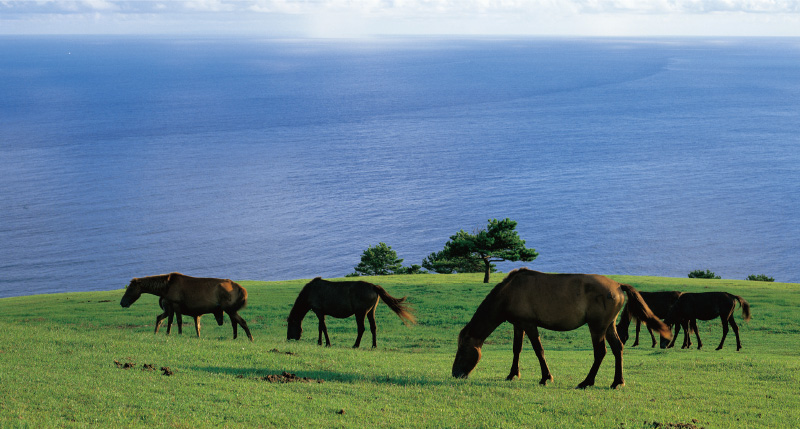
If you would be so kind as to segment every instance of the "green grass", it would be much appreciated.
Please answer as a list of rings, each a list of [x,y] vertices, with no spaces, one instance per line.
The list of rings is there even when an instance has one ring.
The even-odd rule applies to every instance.
[[[539,367],[529,343],[521,356],[522,380],[504,381],[511,363],[511,326],[505,323],[490,337],[483,349],[483,358],[469,379],[460,381],[450,376],[457,334],[501,275],[494,275],[490,285],[483,284],[481,275],[418,275],[371,278],[396,296],[408,295],[420,324],[408,328],[382,303],[378,309],[378,348],[351,349],[355,336],[355,321],[327,318],[333,347],[316,346],[316,319],[311,313],[304,322],[305,334],[300,342],[286,342],[286,316],[304,281],[241,282],[249,291],[249,306],[242,312],[256,340],[233,339],[229,319],[219,328],[211,316],[204,316],[203,338],[196,338],[189,318],[185,318],[185,334],[153,334],[153,324],[159,311],[156,297],[147,294],[127,310],[118,306],[123,291],[58,294],[0,299],[0,427],[106,426],[171,427],[359,427],[388,426],[587,427],[644,428],[681,423],[710,428],[800,427],[800,411],[796,406],[800,369],[800,319],[795,311],[800,305],[800,285],[741,281],[611,276],[642,290],[727,291],[744,297],[752,305],[753,321],[744,324],[738,309],[735,316],[741,328],[743,350],[737,353],[732,331],[722,351],[714,351],[721,335],[720,321],[699,322],[704,350],[664,350],[641,347],[625,347],[625,387],[612,391],[613,356],[608,353],[597,377],[597,386],[582,391],[574,388],[586,376],[593,358],[586,327],[568,333],[541,331],[547,358],[556,383],[539,387]],[[260,377],[285,371],[322,382],[269,383]],[[120,369],[114,362],[137,364],[133,369]],[[162,375],[161,366],[174,370],[173,376]],[[155,371],[142,371],[144,363],[157,367]],[[361,345],[370,343],[368,330]]]

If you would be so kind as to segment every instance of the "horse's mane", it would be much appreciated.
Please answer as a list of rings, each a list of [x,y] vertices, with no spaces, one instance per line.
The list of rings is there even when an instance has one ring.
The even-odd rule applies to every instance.
[[[142,290],[142,291],[153,294],[160,295],[165,292],[168,284],[169,276],[176,274],[180,275],[180,273],[170,273],[172,274],[167,274],[138,278],[136,279]]]
[[[465,327],[464,329],[476,327],[485,323],[487,319],[494,315],[492,308],[497,302],[498,296],[513,279],[520,275],[527,275],[536,273],[538,272],[524,267],[510,271],[505,278],[492,289],[478,307],[472,318]]]
[[[288,321],[297,320],[301,320],[309,310],[310,306],[308,303],[309,287],[310,285],[319,281],[323,281],[321,277],[316,277],[305,285],[301,290],[296,299],[295,302],[290,311],[290,313],[287,319]]]

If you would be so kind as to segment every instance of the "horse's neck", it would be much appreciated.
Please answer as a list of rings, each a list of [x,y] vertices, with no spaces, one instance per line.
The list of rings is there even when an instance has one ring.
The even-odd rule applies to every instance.
[[[166,295],[168,289],[168,285],[165,278],[156,277],[151,279],[140,279],[139,285],[142,292],[151,294],[156,295],[162,297]]]
[[[301,293],[296,300],[290,312],[288,319],[289,322],[300,322],[311,309],[311,306],[306,292],[301,290]]]
[[[497,312],[490,309],[485,306],[481,305],[473,316],[473,317],[468,324],[468,333],[473,339],[477,340],[482,344],[488,336],[492,334],[497,327],[505,321],[504,319],[497,314]]]

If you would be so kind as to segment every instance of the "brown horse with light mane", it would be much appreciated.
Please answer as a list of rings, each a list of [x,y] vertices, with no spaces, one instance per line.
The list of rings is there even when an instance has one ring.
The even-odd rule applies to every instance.
[[[403,322],[417,323],[414,317],[410,312],[408,305],[404,303],[405,297],[399,299],[391,296],[380,286],[363,281],[349,281],[333,282],[317,277],[305,285],[299,294],[290,312],[288,319],[287,340],[300,340],[302,332],[302,320],[309,311],[313,311],[318,317],[318,344],[322,345],[322,337],[324,333],[326,346],[331,347],[324,316],[329,315],[336,318],[346,318],[355,315],[357,326],[357,337],[353,348],[358,348],[365,330],[364,321],[365,317],[369,320],[372,337],[372,348],[376,347],[376,330],[375,313],[379,299],[381,300],[400,317]]]
[[[524,335],[526,331],[540,364],[542,376],[540,384],[544,385],[554,379],[545,360],[538,328],[560,331],[574,330],[588,323],[594,351],[594,362],[587,376],[577,387],[584,388],[594,385],[596,375],[606,353],[605,341],[608,340],[615,358],[615,373],[611,389],[624,385],[623,372],[623,346],[617,334],[614,322],[624,304],[626,294],[634,316],[653,327],[662,335],[671,337],[670,329],[655,316],[633,286],[618,283],[604,276],[581,274],[547,274],[523,268],[510,272],[506,278],[493,289],[479,306],[469,323],[463,328],[458,337],[458,348],[452,369],[453,377],[466,378],[476,366],[481,357],[481,348],[486,338],[502,323],[508,321],[514,326],[513,361],[507,380],[520,376],[519,359]]]
[[[222,311],[228,314],[233,326],[233,339],[237,338],[237,328],[240,324],[252,342],[253,338],[245,321],[237,312],[246,305],[247,297],[247,290],[229,279],[206,278],[196,278],[177,273],[166,274],[132,279],[119,304],[126,309],[144,293],[152,294],[160,297],[159,302],[165,312],[158,316],[156,323],[156,333],[161,322],[166,317],[171,317],[173,312],[177,316],[179,332],[182,332],[182,314],[194,317],[198,338],[200,335],[199,316],[212,312],[221,326]]]
[[[737,352],[742,348],[740,339],[738,326],[733,317],[737,301],[742,309],[742,314],[745,321],[749,321],[751,317],[750,307],[748,302],[739,296],[724,292],[706,292],[702,293],[683,293],[671,308],[664,322],[670,324],[683,323],[689,319],[711,320],[717,317],[721,319],[723,332],[721,340],[716,350],[722,349],[729,329],[729,323],[734,332],[737,344]],[[698,335],[698,351],[703,346]],[[674,342],[674,338],[670,346],[671,348]],[[685,344],[683,348],[689,348]]]

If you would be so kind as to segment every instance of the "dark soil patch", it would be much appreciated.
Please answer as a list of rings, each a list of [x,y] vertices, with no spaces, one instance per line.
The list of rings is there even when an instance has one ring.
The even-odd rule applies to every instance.
[[[174,374],[174,373],[175,372],[168,367],[161,367],[161,370],[165,376],[170,376]]]
[[[269,351],[272,353],[277,353],[281,354],[290,355],[292,356],[297,355],[293,352],[288,351],[286,352],[282,352],[276,348],[273,349]]]
[[[137,363],[127,362],[122,363],[116,360],[114,360],[114,364],[119,368],[126,369],[130,369],[135,367]]]
[[[153,371],[155,370],[155,366],[151,364],[143,364],[142,370],[145,371]]]
[[[702,426],[697,426],[698,420],[696,419],[692,419],[692,423],[679,423],[665,422],[665,423],[653,421],[654,422],[649,422],[645,421],[645,424],[658,429],[664,428],[665,429],[673,428],[680,429],[706,429]]]
[[[323,383],[325,380],[317,379],[313,379],[306,377],[300,377],[294,374],[285,371],[280,374],[272,374],[265,376],[257,378],[259,380],[268,382],[273,383],[288,383],[292,382],[313,383]],[[241,375],[239,378],[243,378]]]

